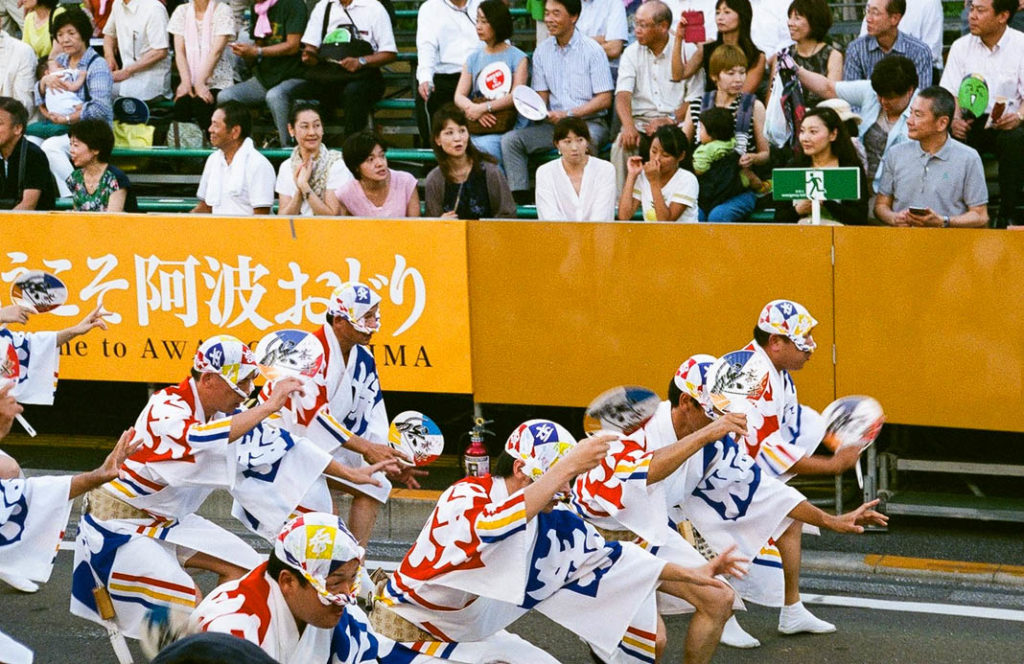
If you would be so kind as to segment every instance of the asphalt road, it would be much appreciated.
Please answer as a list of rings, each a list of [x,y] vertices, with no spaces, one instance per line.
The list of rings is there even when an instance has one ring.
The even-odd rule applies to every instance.
[[[842,664],[884,663],[889,664],[1024,664],[1024,589],[957,585],[920,578],[887,578],[806,574],[802,590],[809,596],[822,596],[831,602],[895,602],[894,607],[907,608],[910,602],[921,602],[914,612],[808,604],[817,615],[840,626],[837,634],[818,636],[782,636],[776,633],[777,611],[751,605],[739,621],[763,643],[761,648],[747,652],[721,647],[713,661],[720,664],[766,662]],[[103,629],[70,615],[67,610],[71,551],[60,552],[50,583],[35,595],[22,595],[4,587],[0,592],[0,629],[35,649],[37,664],[105,664],[115,662]],[[539,615],[525,617],[511,629],[545,648],[566,664],[588,664],[590,660],[581,642],[573,635]],[[680,662],[687,618],[671,616],[667,622],[670,636],[667,663]],[[993,607],[1001,618],[982,618],[942,614],[955,611],[970,612],[973,607]],[[207,588],[213,579],[208,576],[199,581]],[[940,611],[932,615],[921,610]]]

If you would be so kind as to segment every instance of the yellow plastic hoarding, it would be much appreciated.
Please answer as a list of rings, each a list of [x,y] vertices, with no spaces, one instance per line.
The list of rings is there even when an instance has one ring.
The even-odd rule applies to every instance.
[[[370,285],[382,295],[382,329],[372,341],[385,390],[471,393],[465,224],[457,221],[408,221],[259,217],[249,219],[188,216],[66,214],[5,215],[1,234],[0,276],[6,288],[24,269],[44,269],[59,276],[69,287],[69,303],[55,312],[34,316],[28,329],[59,329],[74,324],[101,301],[114,314],[108,331],[95,331],[64,346],[60,374],[65,379],[176,382],[185,375],[199,341],[217,333],[228,333],[252,344],[273,329],[288,327],[315,330],[323,321],[329,294],[341,282],[358,279]]]
[[[582,406],[605,389],[620,384],[644,384],[663,396],[678,365],[690,355],[703,352],[718,355],[740,348],[749,341],[761,307],[774,298],[790,298],[805,304],[820,322],[814,333],[820,349],[797,378],[801,400],[819,409],[833,399],[831,229],[823,227],[693,225],[671,224],[533,223],[469,222],[469,270],[475,398],[482,402]]]

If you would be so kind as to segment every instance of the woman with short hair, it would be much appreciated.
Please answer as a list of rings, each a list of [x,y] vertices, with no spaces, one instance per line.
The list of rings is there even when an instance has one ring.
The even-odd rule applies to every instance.
[[[389,169],[385,144],[371,132],[363,131],[350,136],[344,141],[342,153],[345,164],[355,178],[333,191],[327,190],[327,204],[333,215],[338,215],[377,218],[420,217],[420,204],[416,177],[406,172]]]
[[[108,163],[114,146],[114,137],[112,129],[105,121],[97,119],[84,119],[69,128],[71,161],[76,168],[67,179],[66,183],[71,192],[73,210],[84,212],[133,212],[137,211],[137,204],[128,178],[124,172]]]

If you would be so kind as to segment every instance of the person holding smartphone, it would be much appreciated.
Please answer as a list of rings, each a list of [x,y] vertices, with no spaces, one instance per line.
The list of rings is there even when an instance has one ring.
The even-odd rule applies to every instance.
[[[948,132],[956,109],[954,96],[942,87],[933,86],[920,91],[911,104],[911,112],[907,121],[908,137],[913,140],[893,147],[884,156],[874,213],[883,223],[894,226],[967,227],[986,227],[989,220],[987,208],[988,196],[981,158],[974,149],[951,138]]]

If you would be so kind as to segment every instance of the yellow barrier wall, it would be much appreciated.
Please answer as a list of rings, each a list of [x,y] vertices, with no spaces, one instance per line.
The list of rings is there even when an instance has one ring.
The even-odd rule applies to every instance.
[[[925,229],[837,228],[835,232],[836,256],[836,284],[837,394],[868,393],[881,400],[890,421],[898,423],[1015,431],[1024,430],[1024,232],[985,230],[930,231]]]
[[[763,226],[294,219],[238,219],[184,216],[79,215],[59,214],[5,215],[0,232],[0,281],[8,285],[22,269],[48,269],[69,284],[71,308],[35,317],[29,329],[60,329],[78,320],[103,296],[105,306],[122,317],[108,332],[94,332],[71,343],[61,365],[62,378],[170,382],[181,379],[199,340],[222,330],[252,343],[277,326],[313,329],[322,319],[327,295],[335,283],[358,276],[382,293],[383,331],[375,337],[375,352],[386,389],[474,394],[480,402],[581,406],[610,385],[645,384],[662,394],[678,363],[694,352],[724,353],[746,344],[760,308],[771,298],[788,297],[806,304],[817,319],[818,354],[796,377],[802,402],[820,409],[838,394],[868,393],[880,399],[891,422],[1024,432],[1024,232]],[[831,363],[834,338],[838,363]]]
[[[484,402],[581,406],[609,386],[626,383],[647,385],[663,396],[676,368],[689,355],[700,352],[720,354],[740,348],[749,341],[761,307],[772,298],[788,297],[806,304],[821,323],[815,332],[821,351],[798,376],[801,400],[819,409],[833,399],[831,230],[825,227],[489,222],[469,222],[469,256],[473,369],[476,400]]]
[[[453,221],[407,222],[402,221],[263,217],[247,219],[201,216],[111,215],[55,213],[4,217],[0,234],[0,279],[9,284],[23,269],[45,269],[57,274],[69,287],[69,306],[48,314],[33,317],[30,329],[59,329],[75,323],[103,297],[104,306],[121,317],[107,332],[95,331],[72,342],[61,362],[61,377],[74,379],[176,382],[184,376],[199,341],[221,330],[252,343],[274,328],[295,327],[312,330],[322,323],[330,290],[343,281],[359,278],[382,294],[382,332],[373,338],[383,386],[391,390],[469,393],[472,389],[469,361],[469,325],[464,222]]]

